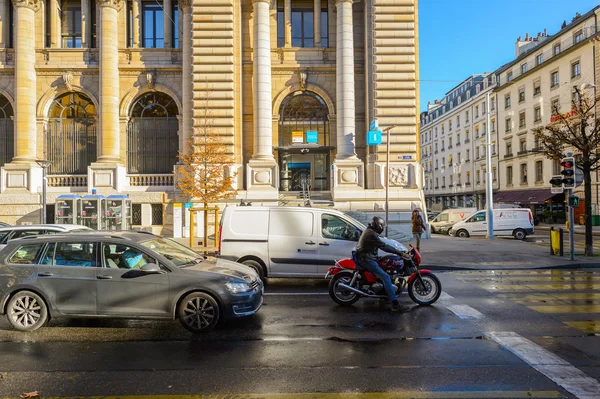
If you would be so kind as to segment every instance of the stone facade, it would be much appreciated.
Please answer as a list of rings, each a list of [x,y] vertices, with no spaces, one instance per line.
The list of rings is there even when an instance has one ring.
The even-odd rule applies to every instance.
[[[167,0],[158,2],[159,9],[140,0],[81,0],[81,29],[77,32],[63,32],[66,11],[57,11],[58,0],[1,0],[0,13],[0,108],[4,97],[12,110],[5,119],[15,148],[3,162],[0,184],[0,220],[17,224],[38,222],[42,172],[35,160],[53,159],[48,178],[48,204],[52,204],[58,195],[69,193],[129,194],[134,204],[142,204],[144,216],[152,204],[162,204],[166,216],[173,201],[184,201],[174,186],[175,157],[169,170],[138,172],[157,169],[140,156],[161,158],[165,142],[176,142],[176,151],[184,151],[198,124],[209,114],[214,132],[229,144],[238,195],[233,204],[243,198],[265,204],[299,203],[298,182],[311,187],[313,196],[332,202],[337,208],[368,211],[384,209],[386,145],[367,147],[365,137],[371,120],[377,118],[382,129],[391,125],[390,178],[390,210],[403,212],[423,205],[421,169],[419,162],[417,99],[417,0]],[[170,138],[153,150],[141,150],[147,122],[135,110],[140,100],[158,92],[163,102],[171,102],[170,124],[151,118],[158,135]],[[312,120],[291,120],[281,113],[293,97],[305,94],[322,106],[318,143],[307,141]],[[146,14],[149,9],[162,19],[163,32],[148,38]],[[75,131],[66,149],[68,117]],[[57,164],[72,159],[59,173]],[[86,138],[81,140],[82,125],[87,126]],[[88,148],[91,156],[75,156]],[[302,29],[298,34],[298,18],[303,18]],[[82,101],[90,102],[89,108],[81,108]],[[63,99],[75,92],[70,103]]]

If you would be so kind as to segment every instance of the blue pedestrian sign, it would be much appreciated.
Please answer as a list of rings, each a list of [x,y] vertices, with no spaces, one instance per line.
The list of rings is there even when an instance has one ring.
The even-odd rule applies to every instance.
[[[318,143],[318,132],[316,131],[307,131],[306,134],[306,143]]]
[[[381,144],[382,142],[382,131],[380,130],[370,130],[367,134],[367,145],[371,146],[375,146]]]

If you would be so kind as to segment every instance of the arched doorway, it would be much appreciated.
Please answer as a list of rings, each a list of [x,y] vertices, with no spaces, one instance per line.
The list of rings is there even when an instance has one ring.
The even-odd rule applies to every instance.
[[[6,97],[0,94],[0,142],[3,143],[0,147],[0,167],[7,163],[11,162],[11,161],[14,156],[14,138],[13,109],[10,103]]]
[[[90,164],[97,160],[96,112],[94,104],[85,94],[72,92],[61,95],[55,99],[50,108],[46,138],[46,158],[52,162],[48,169],[48,173],[54,175],[85,175]]]
[[[169,95],[159,92],[149,92],[140,96],[131,109],[131,118],[129,122],[127,133],[127,147],[128,173],[135,174],[166,174],[173,173],[173,169],[178,160],[178,109],[174,101]]]
[[[313,191],[329,190],[330,163],[332,148],[330,144],[330,132],[327,106],[324,100],[316,94],[311,92],[297,92],[291,94],[284,99],[280,108],[278,153],[280,170],[280,190],[285,191],[303,191],[308,188]]]

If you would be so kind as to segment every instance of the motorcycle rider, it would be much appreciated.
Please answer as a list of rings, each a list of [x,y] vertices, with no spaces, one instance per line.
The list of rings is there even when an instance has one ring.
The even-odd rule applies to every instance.
[[[377,260],[378,249],[386,252],[399,255],[405,257],[409,255],[406,252],[400,251],[384,242],[379,236],[383,231],[385,227],[385,222],[381,217],[374,216],[360,238],[356,249],[359,266],[375,275],[383,282],[386,294],[392,303],[391,311],[407,311],[409,308],[400,304],[397,300],[390,276],[378,265]]]

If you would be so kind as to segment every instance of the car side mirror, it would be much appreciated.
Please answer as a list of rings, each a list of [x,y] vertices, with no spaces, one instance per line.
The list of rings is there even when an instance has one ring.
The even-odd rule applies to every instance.
[[[165,271],[161,270],[160,266],[154,263],[148,263],[143,266],[140,270],[148,274],[163,274],[164,272]]]

